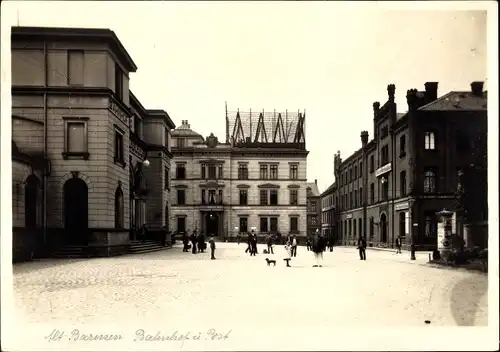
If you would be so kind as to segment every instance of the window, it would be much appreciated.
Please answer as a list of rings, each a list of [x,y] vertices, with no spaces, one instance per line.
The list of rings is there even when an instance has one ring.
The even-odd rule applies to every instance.
[[[389,196],[389,180],[386,178],[382,178],[380,179],[380,183],[379,185],[382,192],[382,200],[387,201]]]
[[[138,116],[134,116],[134,133],[138,136],[136,137],[142,138],[142,131],[141,126],[142,128],[141,120]]]
[[[386,125],[381,128],[381,140],[385,139],[388,136],[389,132],[388,126]]]
[[[290,192],[290,205],[298,205],[298,190],[294,189],[291,189]]]
[[[362,161],[359,165],[359,178],[361,178],[363,173],[363,165]]]
[[[424,172],[424,192],[427,193],[432,193],[436,192],[436,172],[434,168],[426,168]]]
[[[428,237],[433,237],[437,236],[437,229],[438,225],[436,216],[434,211],[432,212],[426,212],[424,213],[425,221],[425,236]]]
[[[373,173],[374,171],[374,155],[371,155],[370,158],[370,173]]]
[[[316,225],[316,217],[315,216],[311,216],[310,218],[311,222],[311,225]]]
[[[353,193],[352,190],[349,194],[349,208],[353,208],[354,206],[353,197]]]
[[[375,187],[374,183],[371,183],[370,186],[370,203],[373,204],[375,203]]]
[[[66,127],[65,150],[65,154],[70,156],[73,155],[82,155],[87,154],[88,150],[87,146],[87,125],[86,121],[65,121]]]
[[[456,190],[459,191],[463,189],[463,169],[459,167],[459,168],[456,169]]]
[[[399,235],[401,236],[405,236],[406,234],[406,212],[400,212],[399,215]]]
[[[124,228],[124,203],[123,192],[120,187],[118,187],[115,192],[115,228],[120,229]]]
[[[274,233],[278,232],[278,218],[276,217],[272,217],[268,220],[270,220],[270,232]]]
[[[353,170],[351,167],[349,170],[349,182],[352,182],[353,180]]]
[[[312,212],[316,212],[317,205],[316,201],[311,201],[310,204],[310,211]]]
[[[208,179],[216,179],[216,165],[214,163],[210,163],[208,166]]]
[[[206,191],[207,190],[203,189],[201,191],[201,200],[202,204],[206,204]]]
[[[386,145],[381,148],[381,162],[379,166],[383,166],[387,164],[388,164],[389,160],[389,152],[388,145]]]
[[[248,218],[246,217],[240,217],[239,220],[239,231],[243,233],[249,232],[248,231]]]
[[[123,73],[121,69],[118,64],[115,64],[115,95],[118,100],[122,101],[123,99]]]
[[[364,236],[362,226],[363,222],[362,224],[362,220],[360,217],[358,220],[358,229],[360,238],[362,236]]]
[[[425,146],[425,150],[435,150],[435,133],[433,132],[425,132],[425,143],[424,141]]]
[[[164,148],[165,146],[168,150],[169,148],[169,131],[167,127],[164,127]]]
[[[278,180],[278,165],[274,164],[272,165],[270,165],[270,179],[276,180],[277,178]]]
[[[260,167],[260,179],[268,179],[268,166],[263,164],[261,164]]]
[[[372,217],[370,217],[369,232],[369,234],[371,241],[374,237],[374,218]]]
[[[274,189],[272,190],[270,190],[270,205],[277,205],[278,203],[278,191]]]
[[[223,204],[223,192],[224,191],[220,190],[218,192],[218,202],[219,204]]]
[[[184,179],[186,178],[186,174],[185,165],[184,163],[180,164],[176,164],[176,179]]]
[[[216,202],[216,191],[214,190],[209,190],[208,193],[208,204],[215,204]]]
[[[170,168],[166,167],[164,169],[164,188],[166,191],[169,187],[169,169]]]
[[[239,204],[242,205],[247,205],[248,203],[248,191],[245,189],[241,189],[239,192]]]
[[[349,219],[348,222],[348,229],[349,227],[348,232],[349,236],[352,237],[352,219]]]
[[[348,233],[348,231],[347,220],[344,220],[344,224],[343,226],[344,232],[344,236],[347,237]]]
[[[201,179],[205,179],[207,178],[206,175],[206,164],[202,163],[201,166]]]
[[[248,178],[248,165],[246,164],[239,164],[238,167],[238,179],[241,180],[247,180]]]
[[[260,190],[260,205],[268,205],[268,191],[266,190]]]
[[[186,144],[185,142],[186,142],[185,138],[177,138],[176,142],[176,146],[179,148],[185,148]]]
[[[115,130],[115,141],[114,160],[116,163],[120,163],[123,164],[124,162],[124,145],[123,136],[122,132],[118,131]]]
[[[357,224],[356,219],[353,219],[353,237],[356,237],[357,233],[357,229],[356,231],[357,226],[356,226]]]
[[[359,204],[362,205],[364,204],[363,195],[363,189],[362,186],[359,190]]]
[[[185,233],[186,229],[186,218],[184,217],[177,217],[177,232],[180,233]]]
[[[469,152],[470,148],[470,141],[467,135],[461,131],[457,131],[456,136],[456,151],[461,154]]]
[[[298,178],[298,166],[297,164],[293,164],[291,165],[290,166],[290,173],[289,178],[293,180],[299,179]]]
[[[357,190],[354,190],[354,198],[353,205],[355,208],[358,204],[358,194]]]
[[[183,189],[178,189],[177,192],[177,205],[185,205],[185,190]]]
[[[354,166],[354,179],[357,179],[358,177],[357,166]]]
[[[407,188],[406,175],[406,171],[401,171],[400,174],[400,196],[403,197],[407,195]]]
[[[218,175],[219,179],[222,179],[223,177],[223,164],[219,164],[218,167]]]
[[[68,63],[67,61],[68,72],[67,81],[68,85],[84,85],[84,70],[85,66],[84,59],[84,52],[79,50],[68,50]]]
[[[400,153],[399,155],[400,157],[404,157],[406,154],[406,137],[407,136],[403,135],[400,137],[400,141],[399,145],[400,149]]]
[[[267,233],[268,231],[268,218],[266,217],[261,217],[260,220],[260,232],[263,233]]]
[[[292,216],[294,217],[290,217],[290,232],[293,233],[298,233],[298,217]]]

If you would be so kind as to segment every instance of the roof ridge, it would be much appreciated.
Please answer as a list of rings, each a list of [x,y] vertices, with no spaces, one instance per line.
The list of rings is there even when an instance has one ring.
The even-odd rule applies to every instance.
[[[456,93],[458,93],[461,91],[451,91],[437,99],[426,104],[418,108],[417,110],[421,110],[430,106]]]

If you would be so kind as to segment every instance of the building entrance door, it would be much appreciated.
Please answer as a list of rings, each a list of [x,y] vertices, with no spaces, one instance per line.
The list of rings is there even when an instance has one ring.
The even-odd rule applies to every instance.
[[[206,235],[209,236],[213,235],[214,236],[219,236],[219,216],[217,213],[213,212],[208,212],[206,215]]]
[[[380,218],[381,237],[381,242],[387,242],[387,218],[385,213],[382,213],[381,217]]]

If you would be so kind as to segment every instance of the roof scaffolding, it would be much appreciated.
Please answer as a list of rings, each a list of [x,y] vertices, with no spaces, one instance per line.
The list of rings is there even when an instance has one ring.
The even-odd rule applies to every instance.
[[[239,109],[235,111],[231,111],[226,109],[226,135],[227,141],[233,145],[240,144],[299,144],[305,146],[305,112],[292,112],[287,110],[284,112],[271,111],[273,112],[257,111],[240,111]]]

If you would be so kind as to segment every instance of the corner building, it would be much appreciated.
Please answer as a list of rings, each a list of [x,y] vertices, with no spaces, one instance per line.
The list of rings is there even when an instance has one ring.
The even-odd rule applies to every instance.
[[[113,31],[105,29],[54,28],[42,27],[13,27],[11,36],[12,64],[12,143],[13,181],[12,189],[13,209],[13,260],[51,255],[55,252],[72,250],[79,256],[106,256],[128,252],[130,241],[135,239],[135,230],[146,223],[152,238],[160,240],[161,230],[168,220],[168,188],[162,183],[170,169],[170,132],[175,126],[164,110],[146,110],[129,88],[129,75],[138,69]]]
[[[305,148],[305,113],[247,113],[226,111],[226,141],[222,143],[212,134],[205,138],[191,129],[187,120],[182,122],[181,126],[172,132],[173,144],[173,166],[171,174],[171,196],[172,214],[171,231],[179,233],[190,233],[195,230],[233,240],[238,233],[249,233],[253,228],[260,238],[270,233],[294,234],[305,238],[307,231],[307,196],[306,173],[308,152]],[[288,129],[283,128],[285,119],[288,123]]]
[[[374,116],[373,121],[374,138],[369,141],[368,131],[361,131],[361,148],[343,161],[338,153],[334,158],[335,182],[338,186],[335,195],[337,226],[343,244],[355,246],[358,236],[365,236],[370,247],[393,247],[398,235],[402,236],[405,248],[415,243],[417,250],[431,250],[437,248],[437,212],[446,209],[454,213],[452,232],[463,236],[463,226],[458,203],[459,175],[473,163],[478,155],[486,156],[487,114],[487,92],[483,92],[483,82],[472,82],[470,91],[451,91],[438,99],[438,82],[426,82],[424,92],[413,88],[407,91],[408,112],[398,114],[395,100],[395,85],[387,86],[388,100],[381,106],[379,102],[373,103]],[[486,195],[483,202],[478,202],[482,221],[487,222]],[[482,188],[487,193],[485,179]]]

